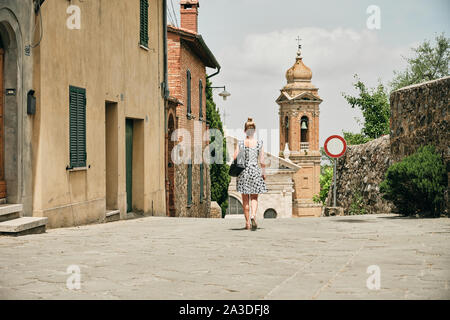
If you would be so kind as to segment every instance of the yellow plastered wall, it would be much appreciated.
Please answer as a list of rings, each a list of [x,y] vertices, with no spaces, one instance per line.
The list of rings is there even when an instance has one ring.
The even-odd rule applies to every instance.
[[[132,167],[140,173],[133,184],[133,190],[136,208],[147,214],[165,215],[164,168],[164,104],[160,85],[163,80],[163,0],[149,0],[149,48],[141,48],[139,44],[140,1],[103,0],[72,3],[80,7],[81,29],[70,30],[65,24],[71,15],[66,12],[71,2],[63,1],[45,1],[41,10],[44,34],[41,44],[33,50],[35,72],[33,76],[37,99],[37,113],[34,118],[33,159],[34,186],[33,215],[49,217],[49,227],[60,227],[104,221],[106,209],[106,152],[105,105],[107,101],[117,103],[117,114],[116,135],[117,147],[115,163],[118,175],[107,180],[117,180],[117,206],[121,211],[121,217],[126,219],[125,130],[125,118],[137,119],[137,146],[142,149],[136,151],[139,159]],[[85,88],[87,96],[86,119],[87,168],[76,172],[65,170],[69,163],[69,85]]]

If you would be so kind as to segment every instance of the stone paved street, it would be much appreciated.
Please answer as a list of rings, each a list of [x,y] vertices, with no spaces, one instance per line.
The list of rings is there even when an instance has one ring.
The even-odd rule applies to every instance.
[[[0,237],[0,299],[280,299],[450,299],[450,219],[413,219],[382,215],[372,216],[265,220],[260,222],[260,229],[255,232],[243,230],[243,221],[234,219],[188,219],[148,218],[64,229],[49,230],[46,234],[24,236],[16,238]],[[81,290],[67,290],[66,281],[69,276],[66,272],[69,265],[78,265],[81,271]],[[367,268],[372,265],[379,266],[381,273],[381,290],[369,290],[365,284],[368,277]]]

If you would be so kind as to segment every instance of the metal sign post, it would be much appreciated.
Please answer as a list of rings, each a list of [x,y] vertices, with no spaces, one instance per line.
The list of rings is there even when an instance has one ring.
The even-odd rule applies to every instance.
[[[333,135],[326,140],[324,147],[326,154],[330,157],[334,159],[333,182],[333,207],[336,207],[337,203],[336,197],[337,179],[337,164],[338,158],[342,157],[345,153],[347,148],[347,143],[343,137],[337,135]]]
[[[333,207],[336,207],[336,184],[337,186],[336,178],[337,174],[336,176],[337,160],[337,158],[335,158],[334,161],[333,179],[334,183],[333,196]]]

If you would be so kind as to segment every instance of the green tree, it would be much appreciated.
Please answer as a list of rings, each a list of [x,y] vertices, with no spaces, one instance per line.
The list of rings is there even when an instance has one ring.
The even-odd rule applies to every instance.
[[[444,193],[447,188],[448,181],[446,168],[442,160],[442,156],[437,152],[433,146],[423,146],[414,154],[405,158],[401,161],[392,165],[388,170],[386,174],[385,179],[380,185],[380,192],[384,193],[383,197],[392,201],[402,215],[414,215],[418,214],[429,215],[439,217],[444,206]]]
[[[416,48],[412,48],[412,51],[416,54],[411,58],[404,57],[408,64],[407,68],[403,71],[394,72],[394,78],[390,84],[392,90],[396,90],[406,86],[436,79],[450,75],[449,74],[450,46],[450,39],[441,34],[441,35],[436,36],[434,46],[427,40],[426,40]]]
[[[325,205],[328,195],[331,184],[332,186],[333,176],[333,167],[330,165],[326,165],[321,167],[320,182],[320,194],[314,196],[313,201],[317,203],[321,203]]]
[[[216,202],[221,206],[223,218],[226,214],[226,211],[228,207],[228,189],[231,178],[228,173],[229,171],[229,167],[226,163],[226,139],[224,136],[223,141],[223,163],[221,164],[214,163],[210,165],[211,193],[211,200]],[[224,135],[223,127],[219,111],[213,99],[213,91],[211,87],[211,82],[207,78],[206,95],[206,116],[210,129],[218,129]],[[214,143],[214,138],[212,135],[210,143]]]
[[[372,139],[360,133],[355,133],[343,131],[343,136],[347,143],[347,145],[355,145],[364,144],[372,140]]]
[[[361,132],[363,136],[371,139],[375,139],[383,135],[389,134],[390,128],[389,120],[390,118],[390,105],[387,92],[383,84],[379,83],[376,88],[367,88],[365,84],[355,75],[356,82],[354,86],[359,92],[358,96],[352,96],[344,93],[343,95],[352,108],[356,108],[360,109],[364,118],[364,124]]]
[[[321,167],[321,171],[324,167],[328,166],[332,164],[334,160],[326,154],[324,147],[320,147],[321,159],[322,166]]]

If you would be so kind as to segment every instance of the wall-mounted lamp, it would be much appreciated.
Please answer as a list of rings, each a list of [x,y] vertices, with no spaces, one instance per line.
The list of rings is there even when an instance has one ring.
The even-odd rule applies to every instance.
[[[225,102],[230,95],[231,97],[231,94],[230,93],[226,91],[226,87],[224,86],[220,87],[211,87],[211,89],[223,89],[223,91],[218,95],[222,97]]]

